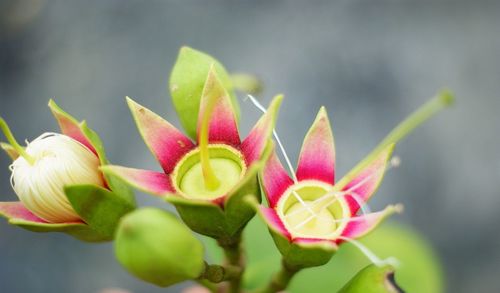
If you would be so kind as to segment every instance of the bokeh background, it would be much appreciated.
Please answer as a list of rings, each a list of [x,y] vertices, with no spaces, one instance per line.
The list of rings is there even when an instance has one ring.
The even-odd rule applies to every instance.
[[[46,105],[51,97],[76,117],[84,119],[101,135],[113,163],[137,167],[160,169],[138,136],[124,100],[126,94],[179,125],[167,91],[168,76],[180,46],[188,45],[210,53],[223,62],[229,70],[254,73],[265,83],[265,90],[260,98],[266,104],[275,93],[286,94],[277,129],[291,157],[296,159],[303,136],[321,105],[327,106],[336,139],[338,174],[344,174],[399,121],[445,85],[456,93],[457,101],[455,107],[440,114],[399,144],[396,152],[402,159],[402,166],[389,174],[370,207],[376,210],[390,203],[401,202],[406,206],[405,214],[394,218],[412,226],[427,238],[443,262],[449,292],[494,292],[500,290],[500,182],[500,96],[500,1],[361,1],[138,1],[128,0],[84,1],[0,0],[0,115],[6,119],[19,139],[32,139],[44,132],[58,129]],[[0,223],[0,292],[96,292],[102,288],[118,286],[137,292],[166,292],[132,278],[115,262],[111,244],[85,245],[65,235],[31,233],[9,225],[3,219]],[[16,199],[9,185],[8,157],[1,155],[0,160],[0,201]],[[246,133],[259,114],[251,104],[242,102],[244,120],[241,128]],[[142,205],[167,205],[138,193]]]

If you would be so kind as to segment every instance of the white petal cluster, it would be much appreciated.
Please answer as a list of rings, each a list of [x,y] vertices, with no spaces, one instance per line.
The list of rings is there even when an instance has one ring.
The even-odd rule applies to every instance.
[[[26,146],[26,152],[34,158],[35,162],[31,164],[21,156],[14,161],[10,167],[11,171],[11,184],[20,201],[32,212],[39,217],[51,223],[59,223],[75,221],[81,219],[70,204],[64,192],[64,186],[79,184],[91,184],[101,186],[105,185],[99,169],[99,159],[92,151],[77,141],[65,135],[53,133],[44,133]]]

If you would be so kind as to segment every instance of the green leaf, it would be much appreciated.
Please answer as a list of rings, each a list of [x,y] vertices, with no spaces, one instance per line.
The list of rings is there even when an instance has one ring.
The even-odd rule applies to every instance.
[[[177,61],[172,70],[169,83],[169,89],[174,106],[180,118],[181,123],[187,133],[191,138],[196,139],[196,132],[199,109],[202,92],[210,68],[213,64],[218,77],[229,94],[237,117],[239,117],[239,105],[235,94],[233,90],[231,79],[226,70],[216,59],[207,54],[188,47],[181,47]]]
[[[65,188],[65,192],[69,201],[75,210],[89,226],[92,229],[103,235],[109,240],[113,239],[115,230],[121,217],[131,211],[134,210],[135,206],[124,200],[114,193],[100,187],[92,185],[73,185]]]
[[[393,293],[402,292],[401,288],[394,282],[394,268],[390,266],[378,267],[374,265],[369,265],[361,271],[338,292],[341,293]]]
[[[200,276],[205,266],[203,258],[203,244],[192,234],[190,230],[173,215],[162,210],[151,208],[144,208],[133,212],[124,217],[120,223],[117,233],[115,244],[115,252],[118,260],[130,273],[143,280],[164,287],[190,279],[194,279]]]

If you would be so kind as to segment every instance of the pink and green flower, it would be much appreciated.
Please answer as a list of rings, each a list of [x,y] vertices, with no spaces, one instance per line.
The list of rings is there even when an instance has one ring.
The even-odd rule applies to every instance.
[[[10,202],[0,202],[0,215],[8,219],[9,223],[36,232],[63,232],[85,241],[107,241],[113,238],[114,231],[121,216],[135,208],[135,200],[131,191],[116,178],[108,175],[102,178],[103,186],[88,184],[65,186],[64,193],[72,209],[78,215],[74,220],[59,222],[48,221],[38,216],[20,201]],[[101,166],[106,165],[107,161],[102,144],[97,134],[88,127],[85,121],[79,122],[59,107],[51,100],[48,104],[60,127],[61,134],[81,144],[96,156]],[[6,123],[0,118],[1,126],[10,143],[0,143],[1,147],[14,162],[21,155],[34,164],[38,164],[15,140]],[[45,208],[54,208],[52,205]]]
[[[246,138],[241,141],[236,116],[231,103],[230,96],[219,79],[213,67],[209,72],[202,92],[197,120],[196,141],[190,139],[171,124],[150,110],[128,98],[127,101],[140,133],[146,144],[164,170],[160,172],[116,166],[106,166],[101,169],[106,173],[116,175],[140,190],[159,196],[164,196],[166,200],[174,204],[185,222],[195,231],[219,239],[234,238],[255,213],[241,198],[250,194],[260,202],[260,193],[256,174],[262,167],[270,152],[270,140],[276,116],[282,97],[278,96],[271,102],[268,112],[262,116]]]
[[[403,209],[401,205],[390,205],[381,211],[372,213],[364,213],[363,208],[381,183],[395,144],[417,126],[453,100],[449,92],[443,92],[412,115],[392,131],[366,159],[361,162],[339,181],[335,183],[335,152],[334,139],[325,108],[321,108],[314,122],[305,137],[299,157],[296,172],[290,177],[274,151],[260,174],[263,191],[267,199],[268,207],[258,205],[258,211],[267,224],[275,241],[287,264],[292,267],[298,268],[322,265],[328,261],[341,243],[347,241],[352,242],[373,230],[388,216]]]

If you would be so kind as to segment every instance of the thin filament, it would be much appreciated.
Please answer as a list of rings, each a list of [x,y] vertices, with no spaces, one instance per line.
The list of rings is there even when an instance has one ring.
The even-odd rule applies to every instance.
[[[390,257],[383,260],[381,259],[373,252],[367,247],[358,241],[344,236],[340,236],[339,239],[343,240],[352,244],[362,252],[372,263],[378,267],[382,267],[386,265],[390,265],[394,267],[398,267],[400,264],[399,260],[398,260],[394,257]]]

